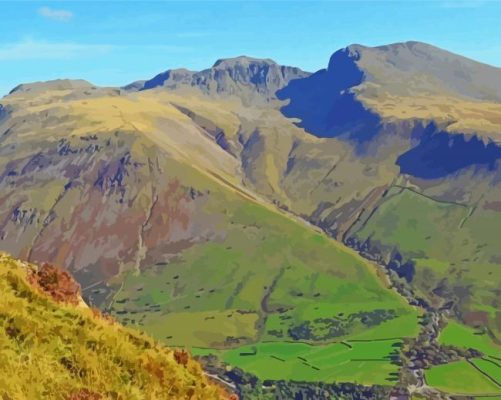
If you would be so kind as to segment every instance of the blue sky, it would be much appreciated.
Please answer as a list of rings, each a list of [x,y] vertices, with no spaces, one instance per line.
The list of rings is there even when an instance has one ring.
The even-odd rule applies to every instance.
[[[304,1],[262,1],[254,2],[229,0],[221,2],[201,1],[160,1],[62,2],[32,1],[0,2],[1,17],[0,32],[0,96],[19,83],[60,78],[83,78],[99,85],[123,85],[135,80],[148,78],[166,69],[180,67],[198,70],[211,66],[216,59],[244,55],[273,59],[282,64],[293,65],[312,71],[325,67],[331,53],[354,42],[371,46],[409,40],[424,41],[466,56],[501,67],[501,2],[481,0],[389,1],[326,1],[322,2]]]

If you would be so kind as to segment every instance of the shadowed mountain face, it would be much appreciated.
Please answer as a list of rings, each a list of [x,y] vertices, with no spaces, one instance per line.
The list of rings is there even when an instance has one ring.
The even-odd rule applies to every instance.
[[[411,175],[419,178],[430,179],[434,179],[443,178],[455,172],[469,167],[480,168],[486,168],[490,171],[495,170],[497,160],[501,159],[501,146],[491,141],[485,143],[476,136],[471,137],[467,137],[463,134],[459,134],[451,136],[446,132],[437,131],[437,127],[431,123],[424,131],[417,145],[400,156],[397,160],[397,164],[400,168],[401,173]]]
[[[488,66],[422,43],[414,42],[407,42],[392,45],[370,48],[358,45],[352,45],[333,54],[326,70],[322,70],[304,79],[292,81],[288,86],[278,92],[278,98],[290,101],[281,110],[286,117],[300,119],[298,125],[317,137],[333,137],[342,135],[349,138],[363,141],[372,138],[381,128],[383,118],[439,120],[443,122],[454,123],[456,115],[451,115],[449,110],[440,109],[440,103],[447,103],[447,97],[475,101],[481,100],[499,102],[501,98],[501,69]],[[416,97],[415,104],[410,104]],[[428,113],[424,112],[428,108]]]
[[[364,72],[355,64],[359,59],[358,53],[346,48],[337,52],[331,57],[328,69],[319,71],[308,78],[293,81],[286,87],[277,93],[280,100],[289,100],[288,104],[281,109],[285,116],[301,119],[298,125],[317,137],[330,138],[342,135],[360,141],[369,140],[376,131],[379,123],[378,115],[366,109],[362,103],[356,99],[355,94],[349,90],[360,84],[364,78]]]
[[[264,60],[242,57],[218,61],[211,68],[198,72],[174,69],[121,89],[96,87],[80,82],[52,82],[23,85],[1,100],[0,115],[0,248],[26,259],[54,262],[73,271],[88,298],[129,323],[137,323],[169,343],[223,348],[272,339],[295,340],[298,336],[319,342],[356,334],[367,328],[360,320],[363,310],[354,310],[339,327],[312,304],[352,306],[354,292],[380,316],[399,318],[408,312],[393,304],[387,290],[375,284],[352,254],[319,239],[306,222],[384,265],[424,297],[423,302],[438,308],[447,305],[452,315],[470,325],[481,314],[482,325],[498,338],[501,331],[498,229],[501,224],[501,153],[499,145],[501,121],[501,71],[425,44],[409,42],[373,48],[354,45],[333,53],[327,68],[312,74]],[[166,331],[168,326],[204,326],[203,333],[191,328],[178,337]]]

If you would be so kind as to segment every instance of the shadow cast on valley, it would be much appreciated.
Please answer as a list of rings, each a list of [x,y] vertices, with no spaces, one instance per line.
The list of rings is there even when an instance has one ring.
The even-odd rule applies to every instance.
[[[492,141],[486,142],[474,135],[469,137],[464,134],[452,134],[438,129],[435,124],[431,123],[424,130],[417,145],[402,155],[397,159],[396,163],[400,168],[401,173],[425,179],[433,179],[442,178],[464,168],[474,166],[486,168],[490,170],[494,170],[496,166],[496,161],[501,158],[501,147]]]

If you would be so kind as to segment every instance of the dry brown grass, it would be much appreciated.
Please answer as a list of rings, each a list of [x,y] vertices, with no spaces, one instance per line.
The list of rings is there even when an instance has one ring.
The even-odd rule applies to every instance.
[[[132,399],[220,399],[229,397],[221,388],[207,380],[199,364],[185,352],[180,356],[175,356],[175,352],[162,346],[147,336],[109,321],[89,308],[74,306],[77,292],[74,281],[68,282],[66,273],[55,270],[53,266],[41,268],[42,274],[38,274],[36,267],[16,260],[0,252],[0,360],[0,398],[15,399],[67,399],[71,400]],[[57,287],[57,280],[65,282],[62,288]]]

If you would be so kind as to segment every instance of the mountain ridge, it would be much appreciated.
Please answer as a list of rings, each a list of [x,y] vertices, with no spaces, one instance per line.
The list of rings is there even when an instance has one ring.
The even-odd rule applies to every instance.
[[[162,87],[170,89],[189,88],[197,88],[207,95],[235,95],[239,97],[245,102],[255,102],[262,98],[266,101],[274,100],[277,89],[285,86],[290,80],[310,75],[296,67],[281,66],[270,59],[261,59],[244,56],[237,57],[217,60],[212,67],[201,71],[191,71],[183,68],[168,70],[155,76],[151,79],[145,81],[143,86],[138,90],[147,90]],[[133,84],[125,86],[130,88],[138,86]]]
[[[410,65],[408,60],[401,65],[395,62],[395,59],[412,56],[416,59],[423,58],[430,62],[434,61],[433,57],[447,65],[449,58],[452,64],[458,64],[470,70],[477,67],[482,69],[482,73],[490,76],[494,73],[501,74],[501,68],[482,63],[466,57],[427,43],[412,40],[404,42],[397,42],[385,45],[375,46],[367,46],[355,43],[335,51],[330,59],[341,53],[345,53],[352,57],[356,56],[356,61],[360,61],[361,54],[365,57],[369,57],[368,62],[378,62],[378,57],[383,57],[387,63],[395,66],[399,70],[405,69],[406,63]],[[195,71],[184,68],[169,69],[148,80],[132,82],[122,87],[128,90],[147,90],[164,85],[171,86],[181,83],[189,84],[194,87],[201,82],[191,82],[192,78],[199,81],[214,78],[209,75],[211,70],[235,70],[236,68],[252,66],[257,67],[262,66],[279,68],[282,73],[282,78],[286,79],[285,74],[289,73],[293,74],[294,79],[306,78],[313,73],[304,71],[297,67],[281,65],[269,58],[259,58],[243,55],[234,57],[218,59],[213,63],[212,67],[199,71]],[[10,93],[25,90],[29,90],[46,85],[59,85],[60,89],[76,87],[90,87],[95,85],[80,79],[59,79],[43,82],[23,83],[12,89]],[[501,84],[495,84],[495,97],[489,97],[481,98],[481,92],[474,95],[480,99],[501,101]],[[447,74],[463,79],[467,79],[467,75],[462,76],[459,70],[454,74]],[[331,70],[335,67],[331,59],[326,69]],[[254,76],[251,71],[248,78],[252,79]],[[464,88],[458,92],[464,95]],[[264,73],[261,69],[257,73]],[[229,76],[234,80],[235,76]]]
[[[85,80],[81,79],[56,79],[54,80],[46,81],[42,82],[24,83],[18,85],[11,90],[8,94],[13,94],[19,92],[38,91],[51,89],[56,90],[69,90],[79,88],[90,88],[95,87],[91,83]]]

